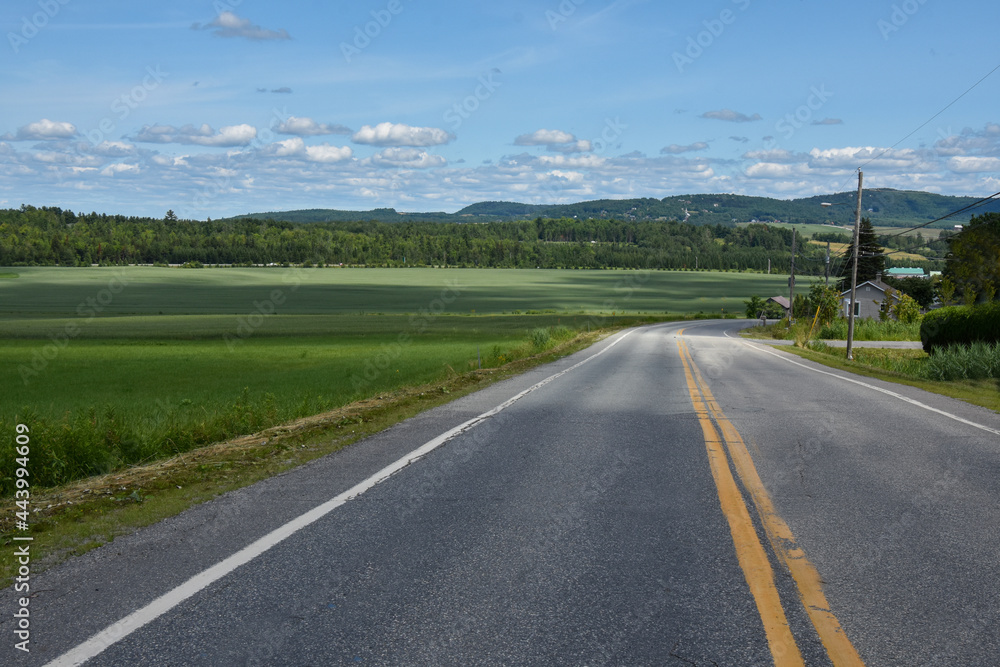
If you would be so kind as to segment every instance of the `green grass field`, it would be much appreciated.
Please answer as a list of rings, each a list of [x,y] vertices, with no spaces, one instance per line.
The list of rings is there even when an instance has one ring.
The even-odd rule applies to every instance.
[[[106,268],[18,267],[18,278],[0,282],[0,315],[59,314],[79,317],[117,315],[246,314],[271,300],[279,314],[410,313],[445,307],[448,313],[497,313],[534,310],[573,312],[635,311],[682,314],[742,309],[742,302],[754,293],[767,297],[785,290],[785,276],[718,272],[459,269],[224,268],[194,269],[144,267]],[[5,328],[0,336],[12,335],[12,329]],[[452,300],[440,304],[443,295]]]
[[[751,293],[767,296],[785,291],[785,276],[697,272],[461,270],[457,269],[309,269],[43,268],[18,268],[16,277],[0,281],[0,432],[11,432],[16,422],[28,422],[41,448],[32,457],[38,484],[53,484],[154,459],[324,411],[399,388],[433,382],[480,366],[494,367],[549,347],[576,331],[623,323],[622,317],[664,319],[672,315],[741,313]],[[0,489],[9,492],[11,480],[0,475]],[[14,467],[0,454],[0,470],[9,471]]]

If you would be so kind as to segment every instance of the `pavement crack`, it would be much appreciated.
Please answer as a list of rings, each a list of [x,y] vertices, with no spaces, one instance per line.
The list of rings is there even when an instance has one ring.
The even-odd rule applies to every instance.
[[[688,659],[684,657],[677,654],[676,651],[679,646],[681,642],[677,641],[671,650],[669,655],[683,662],[697,667],[697,662]]]

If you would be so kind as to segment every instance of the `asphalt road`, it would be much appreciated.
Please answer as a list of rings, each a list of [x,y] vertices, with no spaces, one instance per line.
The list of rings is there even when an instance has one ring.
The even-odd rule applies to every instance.
[[[844,649],[868,665],[990,665],[1000,663],[1000,415],[949,399],[821,368],[775,349],[727,337],[738,322],[657,325],[614,336],[596,347],[421,415],[337,454],[198,507],[32,578],[30,655],[13,649],[17,594],[7,588],[0,599],[0,663],[15,665],[71,664],[88,656],[87,665],[679,665],[852,664]]]

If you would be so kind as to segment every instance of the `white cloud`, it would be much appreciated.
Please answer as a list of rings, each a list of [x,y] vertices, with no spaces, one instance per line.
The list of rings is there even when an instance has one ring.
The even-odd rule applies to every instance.
[[[709,111],[701,114],[700,118],[719,120],[729,122],[735,122],[739,123],[760,121],[763,118],[758,113],[748,116],[742,113],[734,111],[730,109],[721,109],[723,110]]]
[[[337,147],[326,143],[316,146],[307,146],[302,138],[297,137],[280,141],[270,145],[263,150],[265,154],[286,158],[297,158],[316,163],[334,163],[350,159],[353,155],[353,150],[349,147]]]
[[[742,156],[746,159],[767,162],[789,162],[797,159],[802,160],[801,156],[798,157],[790,151],[783,149],[773,149],[771,150],[765,150],[749,151]]]
[[[446,158],[438,155],[434,155],[412,148],[388,148],[373,156],[372,163],[379,166],[412,168],[419,169],[441,167],[447,164]]]
[[[538,159],[539,163],[546,166],[553,166],[564,167],[573,169],[586,168],[595,168],[599,167],[605,163],[605,159],[594,155],[590,155],[574,157],[568,157],[563,155],[553,156],[542,155]]]
[[[78,135],[77,128],[72,123],[66,122],[52,121],[47,118],[42,120],[20,127],[14,135],[9,133],[0,138],[6,141],[59,140],[70,139]]]
[[[455,138],[452,134],[439,128],[423,127],[414,127],[404,124],[396,124],[388,122],[383,122],[373,127],[366,125],[353,135],[352,139],[355,143],[382,146],[395,146],[424,147],[447,144]]]
[[[948,162],[948,167],[953,171],[959,173],[971,173],[994,172],[1000,171],[1000,158],[990,157],[954,156]]]
[[[934,148],[938,155],[947,156],[973,155],[986,156],[1000,156],[1000,125],[990,123],[985,126],[983,130],[973,130],[969,128],[964,129],[960,134],[949,134],[935,143]]]
[[[576,137],[572,134],[563,131],[557,130],[540,129],[532,133],[520,135],[514,140],[514,144],[520,146],[531,146],[568,144],[576,142]]]
[[[276,133],[280,134],[302,136],[314,136],[338,134],[348,135],[351,134],[351,129],[341,125],[321,124],[310,118],[306,117],[299,117],[291,116],[285,121],[279,124],[273,128]]]
[[[695,142],[695,143],[683,146],[674,144],[661,149],[661,154],[673,154],[671,155],[681,154],[687,152],[695,152],[705,150],[709,148],[709,145],[705,142]]]
[[[333,163],[348,160],[353,156],[353,150],[349,147],[338,147],[327,144],[323,144],[318,146],[309,146],[305,148],[306,159],[312,162],[323,163]]]
[[[868,170],[883,170],[902,169],[924,171],[935,168],[930,164],[925,162],[921,154],[911,149],[884,149],[876,147],[846,147],[842,148],[822,149],[813,148],[810,152],[809,166],[823,168],[857,169],[860,164],[870,162]]]
[[[798,170],[795,165],[780,164],[761,162],[750,166],[746,170],[746,175],[751,178],[789,178],[796,174]]]
[[[137,147],[133,144],[119,141],[108,141],[106,140],[95,146],[89,144],[85,144],[89,152],[99,155],[111,157],[122,157],[134,155],[137,151]]]
[[[548,150],[556,152],[569,153],[583,153],[593,151],[593,146],[591,141],[587,140],[579,140],[568,143],[562,144],[551,144],[547,146]]]
[[[138,165],[123,163],[113,163],[104,168],[100,173],[104,176],[116,176],[120,174],[139,174],[141,170]]]
[[[403,167],[411,169],[426,169],[445,166],[449,162],[439,155],[432,155],[426,151],[421,151],[414,148],[388,148],[372,156],[372,164],[384,167]]]
[[[252,24],[249,19],[242,18],[230,11],[223,11],[211,22],[204,25],[197,24],[192,25],[192,29],[199,30],[203,29],[212,30],[214,35],[221,37],[232,38],[237,37],[244,38],[254,41],[287,40],[291,37],[284,28],[276,31],[263,28],[257,25]]]
[[[205,123],[197,128],[192,125],[186,125],[180,128],[167,125],[144,126],[132,140],[145,143],[172,143],[213,147],[237,147],[249,145],[257,136],[255,127],[245,124],[221,127],[218,132]]]

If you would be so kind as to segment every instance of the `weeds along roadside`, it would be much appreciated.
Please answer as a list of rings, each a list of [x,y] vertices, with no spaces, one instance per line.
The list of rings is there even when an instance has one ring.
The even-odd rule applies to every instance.
[[[848,325],[846,319],[838,319],[828,324],[812,327],[811,318],[805,318],[795,323],[791,329],[782,323],[772,324],[762,327],[758,326],[747,329],[742,332],[744,336],[752,338],[764,338],[778,340],[791,340],[804,339],[812,329],[812,339],[827,340],[846,340]],[[855,321],[855,341],[920,341],[920,322],[908,324],[893,321],[883,321],[865,319]]]
[[[484,354],[484,367],[460,373],[451,369],[438,382],[396,389],[329,411],[267,428],[259,432],[198,448],[141,465],[123,465],[111,472],[49,488],[32,485],[31,533],[38,571],[80,554],[230,490],[243,487],[338,450],[416,414],[587,347],[617,330],[665,318],[620,317],[614,326],[576,333],[564,327],[535,328],[525,342],[505,348],[491,349]],[[15,510],[13,497],[0,499],[0,543],[9,546],[13,534]],[[10,563],[0,563],[0,577],[9,582],[15,571]]]
[[[821,341],[812,341],[805,347],[783,347],[782,350],[829,367],[877,379],[911,386],[1000,412],[1000,345],[977,344],[969,347],[955,346],[929,355],[921,350],[855,347],[853,351],[854,361],[847,361],[845,349],[827,346]]]

